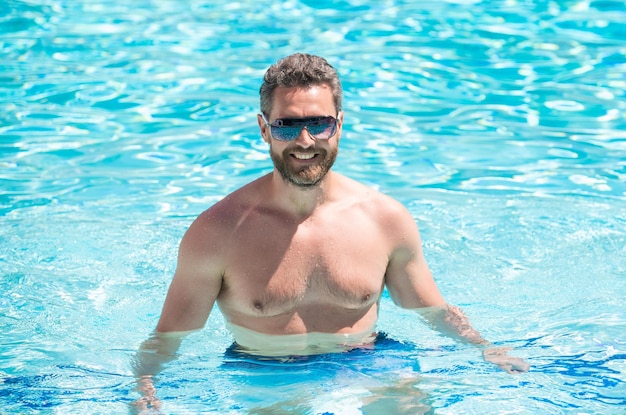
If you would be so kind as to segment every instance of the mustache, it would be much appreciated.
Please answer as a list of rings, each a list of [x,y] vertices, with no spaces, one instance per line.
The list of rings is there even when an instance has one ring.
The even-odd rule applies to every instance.
[[[317,151],[317,150],[310,148],[304,148],[298,145],[294,146],[296,147],[292,147],[288,150],[292,151],[296,151],[306,153],[312,153]]]
[[[297,146],[286,149],[285,149],[284,153],[298,152],[300,153],[309,154],[313,154],[317,153],[324,154],[326,153],[326,150],[322,149],[308,148],[304,148],[298,145]]]

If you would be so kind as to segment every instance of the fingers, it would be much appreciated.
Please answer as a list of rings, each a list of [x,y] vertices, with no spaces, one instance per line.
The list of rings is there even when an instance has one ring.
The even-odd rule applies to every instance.
[[[530,366],[527,362],[520,358],[507,355],[506,352],[513,348],[508,347],[500,347],[483,350],[483,356],[485,360],[496,365],[510,374],[526,373],[530,368]]]
[[[159,415],[162,413],[160,412],[161,406],[160,401],[155,397],[146,397],[144,396],[130,404],[130,415]]]
[[[509,373],[524,373],[529,371],[530,367],[530,366],[527,362],[522,359],[513,357],[509,357],[510,360],[509,363],[510,368]]]
[[[156,396],[156,388],[155,388],[152,380],[152,376],[143,376],[137,380],[137,385],[136,390],[140,392],[142,396],[134,402],[130,404],[131,414],[134,415],[156,415],[160,414],[161,404],[160,400]]]

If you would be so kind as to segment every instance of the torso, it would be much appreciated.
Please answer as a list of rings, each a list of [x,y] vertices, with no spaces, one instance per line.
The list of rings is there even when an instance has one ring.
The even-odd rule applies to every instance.
[[[301,334],[276,335],[262,333],[232,324],[226,324],[236,340],[238,346],[249,354],[253,354],[265,356],[284,356],[338,353],[357,348],[372,348],[378,334],[371,330],[358,333],[323,333],[317,332]]]
[[[378,303],[383,289],[385,273],[392,247],[387,239],[383,228],[375,217],[378,194],[359,184],[338,201],[323,204],[310,215],[301,219],[296,219],[263,204],[250,202],[255,198],[238,199],[237,194],[220,210],[229,217],[221,219],[229,224],[230,234],[225,240],[225,262],[222,286],[217,302],[224,316],[231,324],[260,333],[285,335],[311,333],[336,333],[345,334],[371,332],[376,322],[378,311]],[[255,194],[248,189],[247,194]]]

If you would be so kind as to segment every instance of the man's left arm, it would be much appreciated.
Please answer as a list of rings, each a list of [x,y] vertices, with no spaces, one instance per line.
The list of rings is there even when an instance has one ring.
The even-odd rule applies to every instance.
[[[484,360],[494,364],[511,374],[527,372],[530,366],[527,362],[520,358],[508,355],[507,352],[513,348],[507,347],[498,347],[493,345],[488,341],[482,337],[480,333],[472,326],[469,319],[459,307],[448,304],[444,305],[417,309],[421,316],[427,320],[430,326],[445,335],[458,341],[475,345],[481,348]]]
[[[403,208],[393,215],[393,223],[387,229],[395,233],[390,237],[396,241],[394,248],[391,253],[385,279],[386,286],[394,302],[401,307],[416,310],[427,320],[431,327],[445,335],[458,341],[482,347],[484,359],[498,366],[509,373],[518,373],[528,371],[530,366],[522,359],[506,355],[509,348],[495,347],[481,336],[479,332],[472,326],[468,318],[460,308],[446,303],[436,284],[424,257],[418,228],[408,211]]]

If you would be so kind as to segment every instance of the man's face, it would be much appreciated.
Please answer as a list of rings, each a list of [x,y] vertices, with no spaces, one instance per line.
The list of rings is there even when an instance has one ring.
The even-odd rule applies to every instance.
[[[325,85],[320,85],[304,89],[300,88],[277,88],[274,93],[272,111],[268,118],[269,124],[280,118],[301,118],[332,115],[338,118],[336,133],[327,140],[313,138],[306,129],[302,129],[300,135],[293,141],[285,142],[276,140],[271,137],[270,130],[260,116],[259,123],[264,140],[270,144],[270,154],[276,169],[287,182],[303,188],[312,187],[320,183],[335,161],[338,150],[338,142],[340,138],[343,118],[343,113],[337,115],[333,99],[331,88]]]

